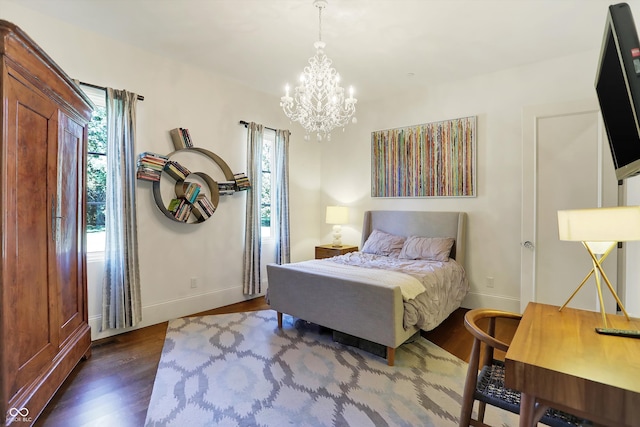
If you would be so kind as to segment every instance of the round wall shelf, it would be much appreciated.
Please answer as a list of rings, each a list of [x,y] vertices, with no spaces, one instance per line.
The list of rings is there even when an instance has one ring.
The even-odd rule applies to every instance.
[[[189,205],[185,207],[190,213],[186,216],[186,220],[180,220],[167,208],[162,198],[159,180],[153,182],[153,194],[155,202],[162,213],[168,218],[177,222],[189,224],[197,224],[205,221],[214,213],[219,203],[220,194],[217,182],[204,172],[190,172],[184,179],[174,176],[164,170],[159,179],[166,173],[176,180],[174,187],[176,198]],[[175,154],[181,152],[197,152],[211,159],[222,171],[227,181],[234,181],[234,174],[224,160],[214,153],[206,149],[194,147],[189,147],[177,150],[165,156],[170,159]],[[196,197],[189,201],[188,193],[189,175],[196,175],[205,182],[209,190],[209,205],[203,201],[198,201]],[[196,221],[190,221],[192,214]]]

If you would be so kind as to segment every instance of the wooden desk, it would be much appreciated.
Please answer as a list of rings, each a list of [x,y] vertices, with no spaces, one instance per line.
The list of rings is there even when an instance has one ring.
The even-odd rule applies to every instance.
[[[550,406],[605,425],[614,426],[640,426],[640,339],[600,335],[593,329],[602,325],[601,313],[566,308],[559,312],[559,306],[530,303],[526,309],[505,358],[505,386],[522,392],[520,426],[531,426],[535,411],[534,404]],[[640,329],[640,319],[626,320],[623,316],[607,315],[609,327],[623,329]]]

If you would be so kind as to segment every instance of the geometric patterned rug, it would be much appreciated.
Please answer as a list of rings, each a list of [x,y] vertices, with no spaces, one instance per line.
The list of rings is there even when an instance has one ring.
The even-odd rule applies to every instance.
[[[334,342],[331,335],[316,326],[285,315],[282,330],[277,328],[276,313],[271,310],[182,318],[170,321],[144,426],[234,426],[238,427],[277,426],[457,426],[467,364],[421,337],[410,343],[406,343],[396,350],[395,366],[389,367],[384,359],[356,348]],[[498,426],[517,425],[517,419],[507,412],[495,413],[487,411],[486,422]]]

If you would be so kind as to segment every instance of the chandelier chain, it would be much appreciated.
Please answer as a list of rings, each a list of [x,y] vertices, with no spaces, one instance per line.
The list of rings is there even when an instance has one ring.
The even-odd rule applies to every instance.
[[[317,6],[319,10],[319,31],[318,40],[321,41],[322,41],[322,16],[323,6],[321,5],[317,5]]]

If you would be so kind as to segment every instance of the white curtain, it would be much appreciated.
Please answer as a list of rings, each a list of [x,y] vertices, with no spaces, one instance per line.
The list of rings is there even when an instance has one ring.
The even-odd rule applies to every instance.
[[[277,130],[276,134],[274,150],[274,157],[275,157],[273,186],[274,196],[274,209],[275,213],[274,217],[276,221],[275,228],[275,256],[277,264],[284,264],[290,262],[290,243],[289,220],[289,176],[288,172],[289,152],[289,138],[290,132],[287,130]]]
[[[108,134],[107,149],[107,167],[105,221],[106,229],[105,268],[105,277],[103,285],[103,305],[102,330],[132,327],[142,320],[140,293],[140,284],[138,258],[136,207],[135,196],[136,160],[135,146],[137,94],[108,88],[106,102]]]
[[[247,125],[247,170],[247,174],[252,186],[247,192],[246,205],[244,256],[243,261],[243,294],[248,295],[254,295],[261,292],[261,209],[261,191],[260,184],[262,172],[263,125],[252,122]]]

